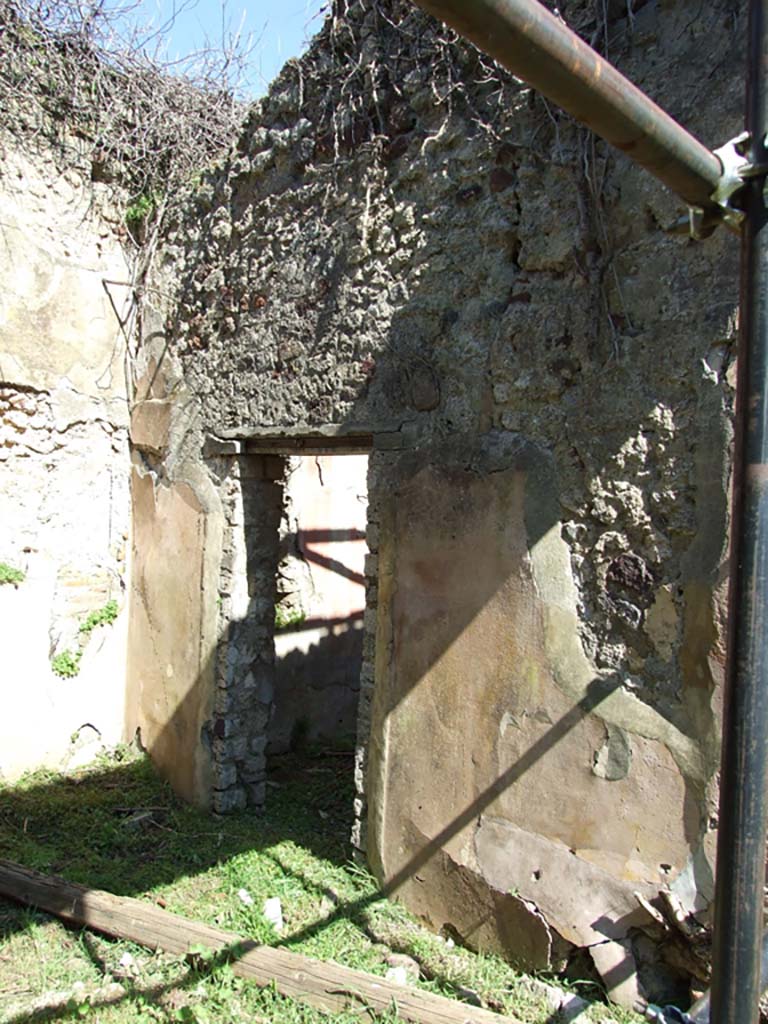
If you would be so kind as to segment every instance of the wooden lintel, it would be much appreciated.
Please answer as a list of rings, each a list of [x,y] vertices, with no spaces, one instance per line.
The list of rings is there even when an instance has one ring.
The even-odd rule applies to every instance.
[[[245,454],[305,455],[309,456],[320,455],[368,454],[373,446],[373,437],[369,434],[360,435],[340,434],[339,435],[265,436],[248,438],[241,442]]]

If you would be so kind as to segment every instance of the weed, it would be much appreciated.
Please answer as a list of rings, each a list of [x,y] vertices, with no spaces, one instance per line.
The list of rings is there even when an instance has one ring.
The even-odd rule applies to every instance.
[[[74,651],[66,649],[53,657],[51,661],[51,667],[55,674],[63,678],[70,678],[78,675],[80,662],[83,652],[81,649]]]
[[[126,224],[135,233],[150,217],[158,205],[158,197],[154,194],[142,194],[126,208],[125,215]]]
[[[284,608],[281,604],[277,604],[275,608],[275,629],[281,629],[301,625],[306,619],[306,613],[300,608]]]
[[[104,624],[110,624],[114,622],[118,614],[118,606],[116,600],[110,599],[102,608],[90,613],[79,628],[79,633],[88,635],[98,626]]]
[[[16,586],[25,579],[25,573],[21,570],[11,566],[4,562],[0,562],[0,584],[12,584]]]
[[[54,656],[51,661],[51,666],[54,673],[64,678],[70,678],[78,675],[85,645],[90,635],[97,626],[114,622],[118,614],[118,606],[116,601],[111,599],[104,606],[90,613],[79,627],[78,632],[82,638],[80,642],[81,646],[76,650],[67,649]]]

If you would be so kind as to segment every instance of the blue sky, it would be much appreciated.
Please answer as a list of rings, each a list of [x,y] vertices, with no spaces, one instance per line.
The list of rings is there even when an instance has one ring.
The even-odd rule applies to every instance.
[[[209,44],[219,46],[223,37],[230,38],[239,30],[243,39],[251,39],[253,46],[247,82],[243,86],[244,98],[253,99],[264,93],[286,60],[303,52],[309,40],[322,26],[327,0],[223,0],[144,0],[132,16],[140,24],[160,28],[173,18],[173,24],[167,34],[166,58],[172,60],[183,58]]]

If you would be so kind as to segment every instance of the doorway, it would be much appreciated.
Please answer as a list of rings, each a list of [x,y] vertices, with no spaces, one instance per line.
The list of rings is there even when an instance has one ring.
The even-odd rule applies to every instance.
[[[280,560],[276,576],[274,692],[267,741],[267,755],[313,751],[354,752],[363,650],[363,623],[366,600],[365,579],[368,454],[324,454],[296,455],[286,459],[280,539]]]

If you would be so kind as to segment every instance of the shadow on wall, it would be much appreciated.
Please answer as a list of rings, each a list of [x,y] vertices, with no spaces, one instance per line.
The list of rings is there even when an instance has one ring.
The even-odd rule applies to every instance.
[[[366,584],[364,574],[346,565],[341,561],[315,549],[314,545],[321,543],[325,544],[337,542],[346,543],[353,541],[364,541],[366,536],[364,531],[354,528],[348,529],[299,529],[297,536],[297,541],[299,549],[306,560],[332,572],[362,587]],[[363,601],[361,597],[361,606]]]
[[[385,470],[390,487],[377,501],[378,565],[377,682],[372,717],[368,798],[372,809],[369,854],[385,893],[403,895],[411,908],[437,928],[450,923],[473,946],[501,951],[519,962],[545,970],[564,965],[571,945],[615,944],[646,922],[633,893],[654,897],[660,885],[658,858],[681,869],[701,837],[701,771],[695,743],[627,692],[618,674],[593,675],[578,641],[575,593],[559,526],[551,456],[519,438],[493,435],[411,453],[373,453],[374,475]],[[271,678],[270,647],[274,617],[274,561],[265,572],[264,547],[257,534],[271,523],[276,542],[275,483],[258,479],[243,503],[249,589],[243,615],[230,623],[218,646],[228,664],[230,645],[239,651],[238,681],[248,680],[253,703],[226,710],[226,688],[212,686],[219,656],[213,643],[188,691],[171,661],[155,696],[171,714],[142,733],[153,756],[187,799],[238,784],[263,787],[265,733],[269,711],[260,711],[261,680]],[[163,558],[178,600],[162,606],[154,596],[154,636],[177,636],[168,656],[178,659],[192,622],[202,620],[201,603],[217,603],[219,573],[203,577],[206,512],[198,506],[197,524],[178,559],[167,549]],[[636,970],[629,955],[604,970],[604,977],[618,983]],[[156,542],[179,535],[171,520],[156,517],[149,531]],[[207,773],[208,788],[189,793],[190,757]],[[213,761],[226,751],[232,775],[217,776]],[[136,551],[137,600],[144,600],[141,551]],[[193,595],[189,619],[178,620],[181,594]],[[155,497],[155,512],[168,505],[162,486]],[[629,884],[622,873],[631,862],[636,874]],[[152,583],[156,587],[160,567],[153,561]],[[678,772],[671,750],[690,774]]]
[[[303,188],[303,164],[281,153],[275,169],[225,182],[232,222],[244,224],[242,267],[230,275],[232,309],[246,299],[232,336],[217,328],[181,355],[192,391],[199,385],[205,428],[236,438],[325,427],[371,433],[369,547],[378,564],[376,624],[367,615],[364,642],[376,640],[375,689],[361,691],[362,712],[370,704],[368,857],[385,889],[399,894],[436,928],[450,922],[474,945],[496,948],[541,969],[561,962],[570,944],[590,947],[605,979],[632,973],[627,934],[650,923],[634,899],[671,886],[689,910],[711,897],[709,787],[716,764],[718,731],[712,704],[722,659],[713,593],[722,580],[721,560],[727,530],[727,323],[733,304],[706,298],[714,261],[732,278],[735,251],[721,238],[704,254],[658,234],[659,200],[648,200],[630,172],[608,177],[619,192],[626,185],[625,211],[610,210],[625,238],[610,254],[599,253],[595,224],[578,220],[573,193],[583,187],[577,137],[562,123],[553,139],[543,110],[516,108],[509,145],[478,139],[460,106],[449,112],[404,92],[408,128],[385,124],[398,151],[377,165],[373,147],[345,153],[349,201],[317,208],[314,188]],[[540,163],[519,141],[529,129],[540,150],[573,144],[574,167]],[[259,266],[259,308],[248,306],[246,265],[268,249],[272,263]],[[255,595],[229,629],[251,620],[272,635]],[[269,215],[256,226],[243,216],[269,193]],[[599,278],[609,263],[626,291],[626,302]],[[261,654],[242,667],[258,683],[270,666]],[[254,496],[245,529],[265,515]],[[225,712],[216,712],[212,734],[229,729]],[[185,744],[194,746],[200,733],[180,728]],[[584,268],[592,257],[606,261],[598,274]],[[315,152],[312,180],[325,171]]]
[[[363,610],[337,619],[310,618],[295,626],[276,628],[275,696],[268,731],[267,753],[271,754],[300,749],[308,744],[324,744],[341,749],[354,750],[360,674],[362,660]],[[283,652],[282,641],[290,636],[291,646]]]

